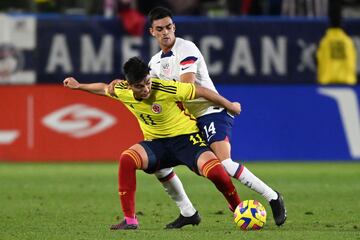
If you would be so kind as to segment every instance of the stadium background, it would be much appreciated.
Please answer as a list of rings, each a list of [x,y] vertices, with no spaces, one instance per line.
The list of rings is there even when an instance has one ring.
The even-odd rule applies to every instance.
[[[280,12],[279,4],[330,2],[325,0],[223,0],[139,1],[134,16],[141,20],[141,13],[146,14],[150,5],[176,3],[181,5],[196,4],[202,8],[174,9],[178,35],[193,40],[203,53],[216,86],[221,93],[230,99],[242,102],[243,112],[236,118],[233,134],[233,158],[242,162],[259,177],[284,195],[289,217],[285,225],[278,229],[270,216],[264,229],[259,232],[240,232],[232,222],[232,216],[223,200],[209,182],[182,167],[175,168],[190,198],[203,217],[198,227],[188,226],[178,231],[162,230],[179,212],[155,178],[140,171],[137,174],[137,214],[141,223],[139,232],[109,232],[109,226],[123,218],[119,207],[117,187],[117,158],[121,151],[141,139],[141,134],[134,119],[121,104],[106,98],[69,90],[62,87],[62,78],[71,75],[85,82],[101,81],[108,82],[114,78],[122,77],[121,66],[127,58],[140,54],[146,61],[158,50],[157,45],[149,36],[145,26],[138,25],[129,28],[111,4],[112,0],[1,0],[0,6],[0,239],[153,239],[292,239],[360,239],[360,201],[359,169],[360,151],[360,87],[344,85],[325,86],[317,84],[315,52],[328,24],[324,9],[309,9],[298,14]],[[344,0],[348,5],[344,12],[344,28],[354,41],[359,57],[360,41],[359,0]],[[257,199],[269,210],[269,206],[261,196],[234,181],[242,200]],[[360,62],[358,56],[357,71],[359,77]]]
[[[132,25],[115,16],[109,17],[94,15],[48,13],[44,14],[21,14],[0,14],[1,33],[0,38],[0,110],[2,114],[0,121],[0,160],[11,161],[114,161],[120,152],[141,138],[137,123],[118,103],[99,97],[63,90],[61,82],[67,76],[73,76],[84,82],[106,81],[122,77],[121,66],[129,57],[140,56],[146,61],[159,50],[154,39],[149,36],[146,23],[139,21]],[[220,93],[232,100],[241,102],[243,107],[242,115],[236,118],[233,134],[233,159],[267,160],[355,160],[360,158],[360,143],[359,86],[321,86],[317,84],[315,54],[319,41],[324,34],[328,25],[327,17],[243,16],[214,17],[208,16],[178,16],[174,19],[177,26],[177,36],[193,40],[202,52],[208,65],[210,74]],[[343,25],[345,30],[352,38],[359,53],[360,49],[360,20],[356,18],[345,18]],[[360,63],[358,59],[357,66],[359,76]]]

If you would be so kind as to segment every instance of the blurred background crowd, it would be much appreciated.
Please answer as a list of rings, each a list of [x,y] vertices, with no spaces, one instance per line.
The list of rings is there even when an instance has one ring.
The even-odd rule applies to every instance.
[[[306,20],[311,19],[315,24],[305,28],[304,32],[289,45],[294,49],[299,44],[303,49],[300,58],[308,65],[314,66],[310,70],[317,70],[317,81],[322,84],[337,83],[356,84],[358,71],[357,49],[360,42],[357,31],[358,27],[347,27],[344,20],[348,19],[357,21],[360,17],[360,0],[354,0],[150,0],[39,0],[1,0],[0,5],[0,13],[15,14],[57,15],[61,17],[68,16],[98,16],[119,21],[128,35],[144,37],[144,29],[146,29],[146,16],[150,10],[157,6],[161,6],[169,8],[175,16],[204,16],[207,24],[216,18],[230,19],[234,16],[254,16],[254,18],[237,18],[239,25],[243,19],[261,19],[265,21],[271,19],[260,18],[264,16],[273,16],[272,21],[284,18],[286,23],[294,19]],[[322,34],[323,29],[316,30],[316,24],[326,23],[328,29],[320,40],[318,35],[313,46],[306,47],[304,39],[315,33]],[[280,24],[268,22],[269,26],[280,29]],[[249,29],[245,32],[253,37],[257,34]],[[290,69],[287,64],[287,77],[291,79]],[[235,23],[235,31],[245,30],[244,26],[240,29]],[[291,26],[286,30],[289,35],[288,42],[290,39]],[[227,54],[218,57],[225,60]],[[313,79],[313,76],[308,76],[303,79]],[[227,22],[225,27],[230,27],[231,23]],[[263,36],[258,36],[257,39],[263,39]],[[243,75],[238,77],[244,81]],[[189,27],[195,24],[189,23]]]
[[[11,160],[57,161],[62,160],[94,160],[111,159],[139,139],[141,134],[135,135],[137,124],[135,120],[129,125],[125,112],[119,112],[116,103],[100,101],[88,95],[70,94],[61,84],[65,77],[73,76],[85,83],[102,81],[106,82],[123,77],[122,66],[132,56],[141,56],[145,62],[160,51],[158,42],[148,31],[147,13],[156,6],[163,6],[173,10],[177,36],[194,42],[204,58],[210,75],[219,92],[231,99],[239,99],[246,110],[234,127],[233,136],[237,136],[232,144],[237,147],[232,149],[234,159],[275,160],[319,160],[360,159],[360,57],[360,0],[0,0],[0,112],[4,113],[0,119],[0,159]],[[167,72],[169,64],[164,61],[162,68]],[[120,138],[114,139],[114,132],[120,133]]]
[[[0,11],[4,12],[27,13],[57,13],[70,14],[93,15],[104,15],[108,17],[116,16],[118,12],[129,8],[134,9],[145,15],[154,7],[159,5],[167,7],[172,10],[175,15],[192,15],[215,16],[264,15],[289,16],[322,17],[327,15],[327,10],[331,3],[337,1],[323,0],[150,0],[90,0],[61,0],[2,0],[0,3]],[[356,0],[342,0],[342,15],[345,17],[351,17],[356,18],[360,17],[360,1]]]

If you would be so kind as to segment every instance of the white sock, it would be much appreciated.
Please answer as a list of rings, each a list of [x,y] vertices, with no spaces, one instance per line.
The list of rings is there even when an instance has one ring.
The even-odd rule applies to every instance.
[[[230,159],[223,160],[222,163],[224,167],[230,176],[235,177],[235,174],[239,171],[241,167],[243,168],[238,180],[246,186],[260,194],[268,201],[270,201],[273,199],[277,199],[278,196],[277,193],[262,181],[258,178],[244,166],[242,166],[238,163],[229,158]]]
[[[181,213],[184,217],[189,217],[195,214],[196,210],[193,206],[185,191],[181,182],[178,176],[174,173],[174,176],[169,179],[165,181],[161,181],[161,178],[165,178],[166,177],[173,172],[173,168],[165,168],[167,169],[162,169],[156,172],[155,174],[162,184],[165,190],[171,198],[172,200],[176,202],[176,204],[179,208]]]
[[[223,166],[227,172],[229,176],[234,177],[235,177],[236,172],[240,170],[239,167],[241,167],[241,165],[239,163],[235,162],[230,158],[229,158],[227,159],[226,159],[222,161],[221,162]]]

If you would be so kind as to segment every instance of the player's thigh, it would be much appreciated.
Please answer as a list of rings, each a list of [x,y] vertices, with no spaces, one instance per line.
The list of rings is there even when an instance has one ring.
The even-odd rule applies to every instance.
[[[147,173],[151,174],[158,170],[158,169],[162,168],[161,164],[162,160],[166,157],[166,149],[162,141],[156,140],[148,141],[143,141],[139,143],[139,144],[144,151],[147,157],[147,162],[146,169],[144,166],[143,170]],[[163,166],[166,167],[171,167],[169,166]]]
[[[217,141],[210,144],[210,147],[211,149],[215,154],[220,161],[222,161],[226,159],[231,158],[231,146],[229,142],[229,141],[224,140],[222,141]]]
[[[132,146],[129,148],[135,151],[140,155],[142,163],[142,169],[144,170],[148,168],[148,155],[146,151],[143,146],[139,144],[136,144]]]
[[[216,162],[220,163],[216,156],[215,155],[212,151],[204,151],[199,157],[197,161],[197,167],[199,170],[199,174],[203,176],[202,167],[203,169],[204,164],[212,160],[216,160]]]
[[[187,134],[179,136],[173,139],[171,143],[172,148],[170,149],[171,153],[172,161],[176,163],[176,165],[185,165],[198,174],[199,174],[198,164],[197,163],[199,158],[202,153],[207,152],[211,152],[205,141],[202,137],[200,133]]]
[[[232,131],[233,123],[234,119],[225,111],[221,111],[223,112],[209,114],[198,118],[197,120],[199,129],[200,129],[203,135],[203,136],[209,145],[210,145],[215,142],[222,141],[226,141],[230,142],[232,135]]]

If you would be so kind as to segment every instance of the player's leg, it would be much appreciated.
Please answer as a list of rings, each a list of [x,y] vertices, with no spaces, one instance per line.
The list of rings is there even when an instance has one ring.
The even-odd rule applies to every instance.
[[[172,228],[180,228],[186,225],[197,225],[200,223],[201,219],[198,213],[192,205],[185,192],[182,184],[179,178],[174,174],[172,166],[178,165],[168,157],[168,151],[169,147],[166,146],[166,142],[162,141],[152,140],[154,141],[145,141],[141,142],[141,146],[145,149],[148,157],[148,165],[145,172],[150,173],[155,173],[158,178],[163,184],[164,187],[169,194],[172,199],[177,203],[182,212],[178,218],[174,221],[166,225],[165,228],[171,229]],[[181,214],[184,212],[185,216]]]
[[[231,147],[230,142],[233,123],[233,118],[224,111],[223,112],[206,115],[198,119],[199,128],[202,130],[203,134],[206,138],[209,145],[212,150],[218,158],[230,176],[238,180],[243,184],[263,196],[270,204],[276,224],[281,225],[286,221],[286,211],[281,194],[275,191],[257,177],[248,169],[243,165],[232,160],[231,155]]]
[[[240,198],[238,197],[236,189],[232,183],[230,178],[221,164],[214,154],[208,147],[202,137],[200,133],[195,133],[193,134],[183,135],[176,138],[171,143],[171,152],[175,159],[182,164],[187,166],[194,171],[212,181],[216,187],[224,196],[230,205],[235,208],[240,202]]]
[[[173,168],[165,168],[157,171],[155,173],[156,176],[163,186],[165,190],[171,198],[176,204],[180,210],[181,215],[185,217],[192,217],[197,212],[187,195],[184,189],[182,182],[173,170]]]
[[[234,186],[229,176],[223,167],[220,162],[216,157],[211,151],[207,151],[202,153],[198,159],[197,164],[198,169],[200,174],[205,177],[209,179],[223,195],[226,199],[232,209],[235,209],[240,202],[240,199]]]
[[[210,147],[217,157],[221,162],[228,174],[232,177],[238,180],[245,185],[255,191],[259,193],[263,196],[269,201],[278,197],[276,192],[273,190],[248,170],[245,166],[239,163],[232,160],[231,155],[231,146],[230,142],[232,131],[233,122],[233,118],[228,115],[226,111],[222,111],[222,112],[206,115],[202,117],[198,118],[198,124]]]
[[[230,156],[230,151],[231,147],[229,142],[225,140],[221,141],[217,141],[210,144],[210,147],[219,159],[229,175],[234,178],[238,180],[245,185],[251,189],[262,195],[266,199],[270,202],[270,201],[278,198],[278,194],[266,184],[257,177],[249,170],[243,165],[239,163],[232,160]]]
[[[112,230],[138,229],[138,221],[135,215],[135,203],[136,181],[136,170],[141,169],[146,169],[148,165],[148,159],[147,154],[143,147],[139,144],[136,144],[130,148],[124,151],[121,155],[119,159],[118,180],[118,187],[121,206],[124,216],[124,220],[118,224],[113,225],[109,228]]]
[[[243,165],[233,161],[230,156],[230,145],[228,141],[219,141],[217,142],[213,142],[210,146],[212,150],[213,150],[217,157],[222,160],[221,162],[224,167],[229,175],[238,180],[246,186],[260,194],[268,201],[271,207],[273,215],[276,225],[282,225],[286,221],[287,215],[285,206],[282,195],[278,192],[275,191],[262,181]],[[226,150],[229,149],[229,151]]]
[[[176,204],[180,210],[180,215],[173,221],[169,223],[164,227],[167,229],[172,229],[181,228],[187,225],[197,225],[201,222],[201,218],[198,212],[193,206],[185,191],[181,182],[179,178],[175,173],[172,168],[165,168],[154,172],[158,179],[162,184],[165,190],[171,198]]]

